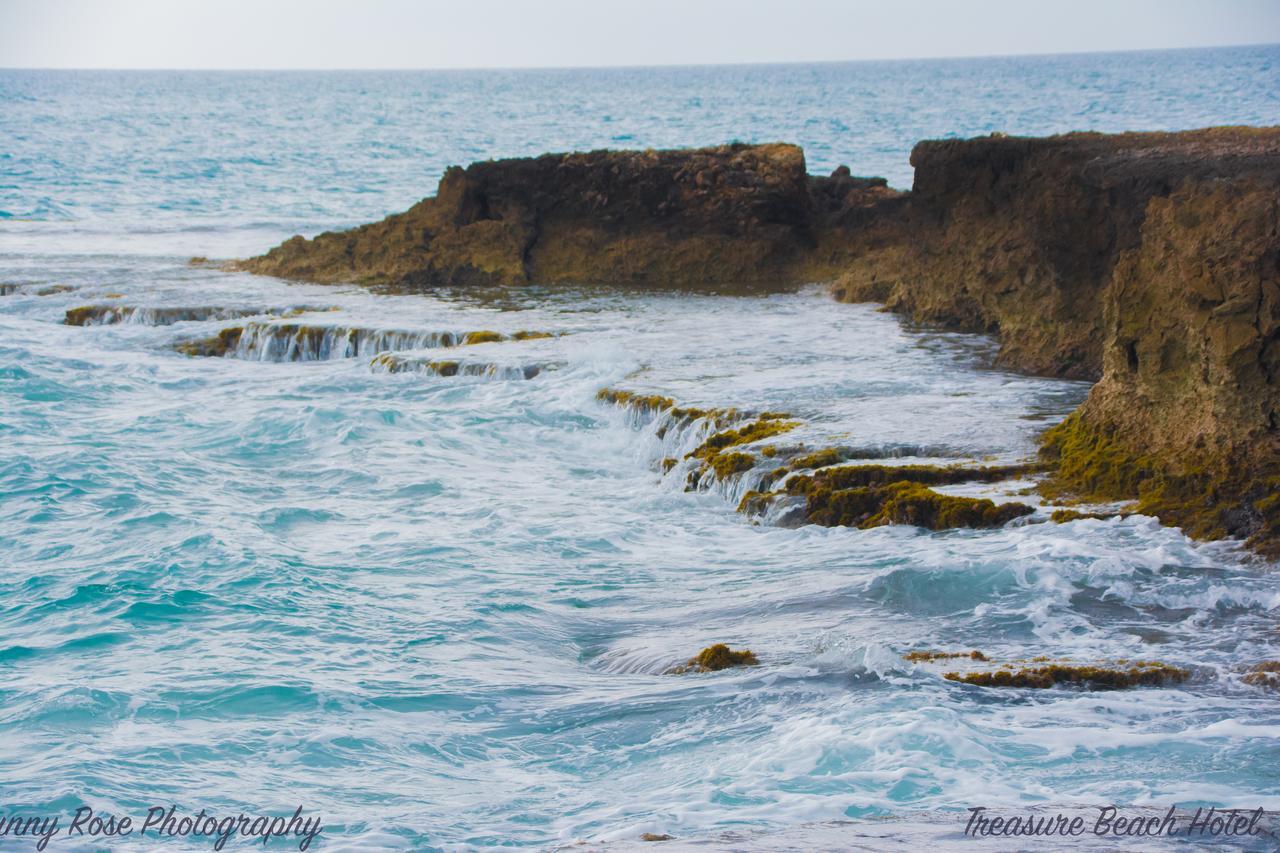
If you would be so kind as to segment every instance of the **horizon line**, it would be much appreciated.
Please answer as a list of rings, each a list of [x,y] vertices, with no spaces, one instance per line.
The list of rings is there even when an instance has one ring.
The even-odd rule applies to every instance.
[[[310,73],[354,72],[361,73],[394,72],[480,72],[503,71],[590,71],[712,68],[737,68],[767,66],[837,65],[906,62],[954,61],[1003,59],[1052,58],[1056,57],[1242,49],[1247,48],[1280,47],[1279,41],[1233,44],[1189,45],[1166,47],[1019,53],[889,57],[875,58],[798,60],[770,60],[755,62],[720,62],[698,63],[678,62],[642,64],[594,65],[520,65],[415,67],[411,66],[358,67],[165,67],[89,66],[0,66],[0,71],[64,71],[75,72],[102,71],[137,72]]]

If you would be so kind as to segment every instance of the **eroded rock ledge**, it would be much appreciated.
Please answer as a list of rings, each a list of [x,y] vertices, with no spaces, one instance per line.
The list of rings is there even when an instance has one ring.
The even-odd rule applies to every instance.
[[[801,148],[788,144],[734,145],[683,151],[600,151],[482,162],[445,171],[437,195],[380,222],[307,240],[299,236],[239,266],[253,272],[320,282],[392,283],[407,286],[546,283],[626,283],[671,285],[811,281],[831,277],[850,253],[849,240],[836,238],[882,220],[876,207],[903,197],[878,178],[855,178],[845,168],[826,178],[809,177]]]

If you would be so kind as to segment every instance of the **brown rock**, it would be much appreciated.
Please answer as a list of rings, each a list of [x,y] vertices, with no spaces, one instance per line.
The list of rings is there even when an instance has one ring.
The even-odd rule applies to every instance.
[[[1000,335],[1000,363],[1023,371],[1100,380],[1079,412],[1046,435],[1046,456],[1056,467],[1045,492],[1105,500],[1136,499],[1138,508],[1199,537],[1248,536],[1263,553],[1280,553],[1280,155],[1280,128],[1217,128],[1179,133],[1072,134],[1044,139],[994,138],[920,143],[912,153],[916,186],[898,215],[899,237],[857,257],[835,286],[842,299],[883,301],[917,320]]]
[[[828,240],[818,249],[829,220],[860,222],[857,210],[899,195],[878,179],[860,179],[841,173],[828,178],[809,178],[801,148],[787,144],[735,145],[683,151],[591,152],[483,162],[446,171],[436,196],[377,223],[342,232],[327,232],[310,241],[296,236],[263,256],[242,262],[239,267],[258,273],[323,282],[348,281],[410,285],[561,283],[658,284],[672,286],[725,283],[796,283],[832,275],[834,259],[847,260],[850,241]]]

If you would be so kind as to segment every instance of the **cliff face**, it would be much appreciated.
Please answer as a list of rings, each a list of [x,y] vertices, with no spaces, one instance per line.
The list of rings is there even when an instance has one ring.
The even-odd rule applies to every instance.
[[[407,285],[589,283],[681,285],[732,282],[797,282],[831,274],[836,259],[848,258],[846,243],[824,239],[830,221],[855,225],[876,219],[861,213],[901,194],[887,188],[883,180],[854,178],[845,169],[828,178],[810,178],[801,149],[791,145],[735,145],[686,151],[595,152],[482,162],[446,171],[436,196],[377,223],[308,240],[298,237],[240,266],[252,272],[316,281],[394,282]]]
[[[1107,500],[1134,499],[1138,509],[1201,537],[1246,536],[1268,554],[1280,548],[1280,207],[1280,129],[1223,128],[1174,134],[1072,135],[1041,140],[1000,138],[922,143],[913,151],[917,186],[899,221],[900,238],[854,262],[836,286],[841,299],[883,301],[918,320],[998,333],[1005,366],[1053,375],[1100,379],[1082,408],[1045,436],[1044,453],[1058,468],[1043,488],[1048,494]]]
[[[1102,373],[1103,292],[1122,253],[1138,245],[1149,201],[1168,196],[1183,185],[1275,175],[1280,133],[1248,128],[1218,128],[1184,133],[1076,134],[1039,139],[1002,137],[920,142],[911,153],[916,182],[899,225],[903,235],[887,249],[854,263],[837,285],[838,295],[850,301],[880,301],[920,321],[1001,334],[1000,363],[1023,371],[1096,380]]]
[[[1086,496],[1138,499],[1138,509],[1199,537],[1244,536],[1263,552],[1280,557],[1280,208],[1280,160],[1271,177],[1186,183],[1168,196],[1150,201],[1138,245],[1120,254],[1105,295],[1103,310],[1103,375],[1078,413],[1046,435],[1046,453],[1059,461],[1058,479],[1049,486]]]

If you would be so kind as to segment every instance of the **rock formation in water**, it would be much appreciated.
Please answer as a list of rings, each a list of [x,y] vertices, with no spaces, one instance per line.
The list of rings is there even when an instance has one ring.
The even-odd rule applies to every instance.
[[[801,148],[787,144],[735,145],[684,151],[600,151],[482,162],[445,171],[437,195],[380,222],[307,240],[299,236],[239,266],[253,272],[320,282],[392,283],[406,286],[547,283],[627,283],[669,285],[809,281],[829,277],[846,251],[848,241],[828,239],[836,231],[879,221],[875,207],[902,196],[879,179],[851,177],[845,168],[826,178],[809,177]]]
[[[1091,500],[1126,500],[1197,537],[1247,537],[1266,554],[1280,551],[1280,128],[1216,128],[1182,133],[1075,134],[1039,139],[1002,137],[923,142],[911,153],[917,177],[911,194],[895,192],[878,179],[853,178],[843,167],[827,178],[809,177],[800,148],[788,145],[732,146],[687,151],[597,152],[478,163],[446,172],[437,196],[373,225],[288,242],[239,266],[253,272],[310,280],[407,284],[639,283],[671,286],[736,282],[798,282],[837,277],[833,292],[844,301],[880,301],[916,320],[999,335],[1001,365],[1034,373],[1098,381],[1084,406],[1045,437],[1044,455],[1053,468],[1045,493]]]
[[[1280,128],[1217,128],[1183,133],[1073,134],[1045,139],[991,138],[920,143],[912,153],[916,186],[899,213],[900,238],[858,258],[835,285],[840,299],[881,301],[917,320],[1000,335],[1000,362],[1012,368],[1057,376],[1098,379],[1084,406],[1045,436],[1045,457],[1057,467],[1045,491],[1092,500],[1136,500],[1136,509],[1204,538],[1247,537],[1265,554],[1280,551],[1280,177]]]

